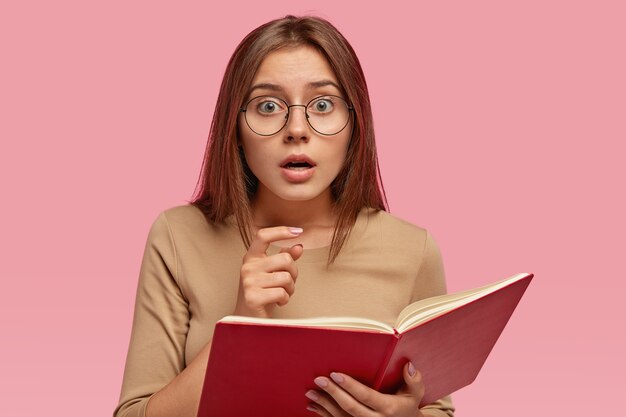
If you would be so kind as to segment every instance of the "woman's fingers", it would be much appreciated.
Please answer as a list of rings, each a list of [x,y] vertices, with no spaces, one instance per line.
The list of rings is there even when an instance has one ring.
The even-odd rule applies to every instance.
[[[286,248],[282,248],[279,253],[289,253],[294,261],[298,260],[301,256],[303,253],[303,245],[299,244]]]
[[[255,295],[258,299],[257,303],[262,306],[270,304],[276,304],[280,306],[286,305],[288,303],[290,296],[284,288],[281,287],[277,288],[269,288],[259,292]]]
[[[419,404],[424,393],[424,385],[420,374],[411,363],[406,363],[404,369],[405,386],[394,395],[384,394],[374,390],[345,374],[336,372],[331,373],[329,378],[322,376],[315,378],[314,382],[323,391],[307,391],[306,396],[315,403],[318,408],[322,408],[332,416],[378,417],[382,416],[405,417],[413,417],[419,415]]]
[[[291,294],[290,288],[295,284],[292,276],[289,272],[285,271],[278,271],[274,272],[264,273],[259,280],[259,287],[263,288],[282,287],[286,289],[289,294]]]
[[[403,372],[405,383],[397,392],[398,395],[402,395],[414,399],[418,405],[425,393],[425,389],[421,373],[414,366],[411,362],[407,362],[404,367]]]
[[[389,399],[386,395],[374,390],[346,375],[332,372],[331,376],[334,380],[324,377],[317,377],[314,381],[320,388],[330,395],[339,408],[351,416],[368,417],[374,417],[378,415],[374,410],[384,412],[392,408]],[[327,398],[320,396],[320,404],[332,414],[336,406]]]
[[[267,248],[268,250],[270,244],[275,241],[283,240],[297,237],[304,231],[300,228],[281,226],[276,226],[278,227],[263,228],[258,230],[244,258],[244,263],[253,258],[258,258],[266,256]]]
[[[282,288],[291,296],[295,291],[295,283],[292,277],[288,272],[283,271],[281,272],[276,272],[256,274],[254,278],[243,280],[242,285],[245,292],[253,292],[266,289],[277,288]]]
[[[282,306],[288,303],[295,290],[295,281],[299,272],[295,262],[303,253],[302,245],[295,245],[289,248],[282,248],[280,252],[269,257],[266,252],[271,242],[294,238],[302,234],[302,229],[284,226],[259,229],[254,238],[247,252],[244,256],[240,272],[240,284],[237,302],[234,313],[236,315],[263,317],[270,317],[272,310],[276,305]]]
[[[268,274],[273,273],[286,272],[295,283],[298,275],[298,269],[293,259],[289,253],[279,253],[274,255],[273,255],[251,261],[242,265],[241,272],[242,279],[247,280],[251,279],[256,284],[255,287],[263,287],[257,284],[265,279],[263,278]]]
[[[312,401],[307,407],[308,410],[314,412],[323,417],[335,417],[335,416],[327,411],[324,407],[319,404],[313,403]]]
[[[290,273],[283,271],[278,271],[265,274],[259,281],[258,284],[260,288],[272,288],[281,287],[285,289],[289,296],[293,295],[295,291],[295,283]]]
[[[284,252],[269,256],[258,262],[266,264],[265,269],[266,271],[273,272],[287,271],[291,275],[294,280],[296,279],[298,274],[298,270],[294,260],[291,254],[286,252]]]

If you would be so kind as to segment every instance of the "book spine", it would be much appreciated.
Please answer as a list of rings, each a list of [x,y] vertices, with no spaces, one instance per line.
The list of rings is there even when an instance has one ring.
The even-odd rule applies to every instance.
[[[390,361],[396,346],[402,336],[394,327],[394,332],[393,337],[391,337],[386,349],[386,353],[384,358],[378,371],[376,376],[374,385],[372,388],[378,391],[381,385]]]

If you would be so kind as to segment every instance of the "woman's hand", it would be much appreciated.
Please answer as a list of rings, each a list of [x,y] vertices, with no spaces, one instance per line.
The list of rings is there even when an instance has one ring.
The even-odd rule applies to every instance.
[[[240,281],[237,302],[234,315],[269,318],[276,305],[282,306],[288,303],[295,290],[295,282],[298,272],[295,262],[303,253],[303,245],[295,245],[289,248],[284,248],[277,254],[268,257],[266,252],[271,242],[298,237],[302,233],[302,229],[281,226],[259,229],[248,250],[244,257],[240,272]]]
[[[306,393],[307,397],[315,403],[310,404],[308,409],[324,417],[345,417],[349,416],[358,417],[425,417],[419,410],[419,405],[424,393],[424,386],[421,375],[410,362],[404,368],[403,373],[405,385],[393,395],[383,394],[364,385],[349,376],[339,373],[331,373],[331,378],[323,377],[315,377],[315,383],[320,387],[322,391],[311,390]]]

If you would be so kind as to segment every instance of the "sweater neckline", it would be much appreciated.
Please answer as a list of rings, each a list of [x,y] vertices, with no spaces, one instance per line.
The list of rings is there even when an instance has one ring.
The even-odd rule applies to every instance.
[[[367,224],[366,219],[376,210],[369,208],[362,208],[357,217],[355,223],[340,252],[339,256],[344,253],[348,253],[352,251],[355,242],[359,241],[366,229]],[[330,245],[327,246],[308,249],[305,247],[302,255],[297,262],[308,263],[327,261],[330,253]],[[278,253],[284,248],[270,243],[267,253],[271,255]]]
[[[357,216],[356,220],[341,249],[338,256],[352,252],[356,242],[359,241],[367,230],[370,217],[377,213],[377,209],[369,207],[363,207]],[[304,248],[304,252],[297,262],[308,263],[327,261],[330,250],[330,245],[311,249]],[[270,243],[270,245],[267,250],[267,255],[273,255],[279,253],[283,246],[274,245]],[[226,218],[225,222],[233,229],[233,234],[237,227],[237,222],[232,214]]]

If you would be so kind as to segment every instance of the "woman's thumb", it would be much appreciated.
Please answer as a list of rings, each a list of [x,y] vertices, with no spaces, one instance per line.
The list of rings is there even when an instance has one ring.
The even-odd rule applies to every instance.
[[[421,374],[414,366],[412,362],[408,362],[404,367],[403,374],[406,385],[405,387],[407,391],[411,392],[412,396],[419,400],[423,397],[424,393],[424,387]]]
[[[279,253],[289,253],[294,260],[294,261],[300,258],[303,253],[303,246],[302,244],[298,244],[287,248],[282,248]]]

